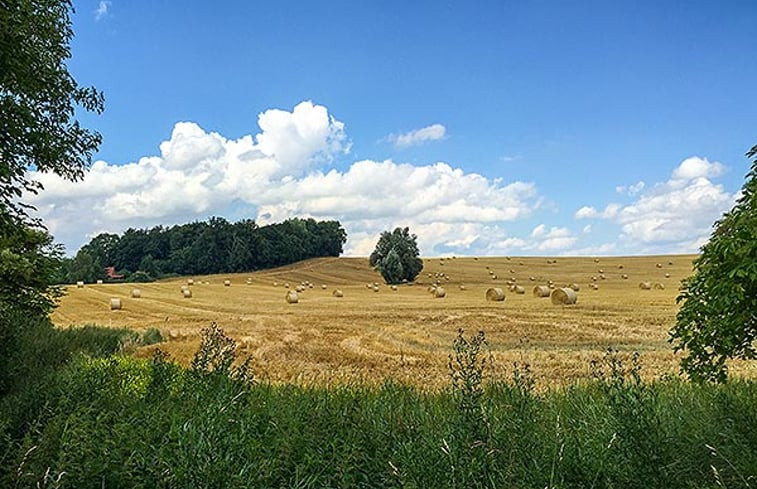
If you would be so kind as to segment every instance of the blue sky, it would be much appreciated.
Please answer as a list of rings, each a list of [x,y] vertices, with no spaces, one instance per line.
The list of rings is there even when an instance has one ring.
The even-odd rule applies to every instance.
[[[94,84],[106,94],[106,112],[100,116],[81,114],[86,124],[102,132],[104,140],[93,171],[78,188],[47,175],[39,176],[48,190],[35,201],[52,232],[72,252],[98,232],[187,221],[217,215],[233,219],[249,216],[262,223],[298,215],[340,219],[349,232],[348,254],[367,254],[382,229],[408,224],[419,236],[423,254],[619,254],[693,252],[708,237],[713,220],[731,207],[750,165],[743,153],[757,142],[757,103],[753,88],[757,73],[757,5],[753,2],[373,2],[168,2],[75,0],[72,72],[81,84]]]

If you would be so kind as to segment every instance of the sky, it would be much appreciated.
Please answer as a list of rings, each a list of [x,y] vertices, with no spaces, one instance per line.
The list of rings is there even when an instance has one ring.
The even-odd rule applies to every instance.
[[[101,133],[104,140],[84,181],[70,183],[50,174],[31,174],[46,187],[37,197],[30,196],[54,237],[72,254],[98,233],[182,223],[218,216],[234,221],[248,217],[263,225],[296,216],[339,220],[348,233],[345,255],[370,255],[381,231],[407,226],[417,235],[422,255],[627,255],[695,252],[708,239],[714,222],[733,206],[751,164],[743,154],[757,142],[757,62],[757,2],[654,1],[308,2],[74,0],[71,72],[82,86],[94,85],[105,93],[104,114],[77,113],[84,125]]]

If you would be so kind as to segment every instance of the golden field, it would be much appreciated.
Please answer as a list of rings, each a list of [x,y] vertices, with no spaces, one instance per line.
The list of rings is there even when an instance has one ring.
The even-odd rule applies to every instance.
[[[201,329],[214,321],[238,342],[240,355],[251,355],[257,377],[271,381],[303,384],[376,383],[389,378],[430,389],[448,384],[447,359],[459,327],[471,334],[484,329],[493,363],[491,375],[508,375],[515,361],[529,364],[540,387],[588,377],[590,361],[612,347],[624,353],[639,351],[645,377],[679,372],[677,362],[667,338],[678,308],[675,301],[681,280],[691,274],[693,255],[679,256],[612,257],[595,258],[498,257],[427,259],[416,283],[391,290],[369,266],[367,258],[323,258],[263,272],[193,277],[192,298],[184,298],[180,290],[189,277],[146,284],[109,284],[70,288],[51,318],[57,326],[93,324],[139,330],[157,326],[167,341],[158,346],[182,363],[188,363],[199,344]],[[532,288],[551,280],[558,286],[579,283],[578,304],[567,306],[553,305],[549,298],[534,298]],[[441,281],[448,295],[437,299],[426,291],[436,272],[450,277]],[[286,282],[293,288],[304,281],[315,285],[301,293],[297,304],[286,303]],[[507,293],[505,302],[486,302],[485,291],[492,286],[500,287]],[[737,362],[732,365],[733,374],[757,377],[756,366]],[[510,292],[504,282],[513,277],[527,289],[524,296]],[[640,281],[661,282],[665,290],[640,290]],[[110,298],[121,298],[123,309],[110,311]],[[137,349],[136,355],[149,356],[154,346]],[[377,293],[366,286],[375,281],[381,284]],[[343,298],[332,297],[335,287],[343,290]],[[141,289],[141,298],[131,298],[133,288]],[[599,290],[588,287],[595,276]]]

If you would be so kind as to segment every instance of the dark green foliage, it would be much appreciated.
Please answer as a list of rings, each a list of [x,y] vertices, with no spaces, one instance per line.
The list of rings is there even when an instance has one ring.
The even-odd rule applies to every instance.
[[[146,346],[161,343],[163,339],[162,335],[159,329],[153,327],[146,330],[141,336],[139,341],[140,345]]]
[[[397,227],[393,232],[383,231],[375,249],[370,256],[369,261],[371,266],[377,269],[388,284],[397,284],[405,281],[412,282],[423,269],[423,263],[419,256],[419,252],[416,235],[410,233],[409,228],[401,228]]]
[[[69,44],[73,36],[69,14],[72,8],[70,0],[3,0],[0,9],[0,213],[17,218],[26,218],[26,205],[20,199],[24,191],[34,193],[41,189],[41,185],[28,177],[27,169],[32,168],[47,172],[53,172],[64,178],[75,180],[81,178],[101,140],[100,134],[84,129],[75,118],[76,107],[99,113],[103,110],[103,95],[92,87],[80,87],[68,71],[66,64],[71,55]]]
[[[727,359],[734,358],[754,360],[757,356],[755,341],[757,337],[757,158],[753,162],[741,195],[733,209],[727,213],[716,224],[709,242],[702,247],[701,254],[694,262],[694,275],[683,282],[682,292],[677,299],[681,304],[675,327],[670,333],[676,351],[684,350],[685,354],[681,363],[682,368],[693,380],[724,382],[727,377]],[[749,158],[757,157],[757,146],[746,153]]]
[[[238,272],[275,267],[314,257],[339,256],[346,241],[346,233],[337,221],[316,221],[312,219],[293,219],[259,228],[251,219],[231,223],[222,218],[213,217],[206,222],[197,222],[165,228],[161,226],[150,229],[129,229],[121,235],[101,234],[80,249],[69,265],[67,281],[72,283],[78,280],[91,281],[105,278],[104,267],[113,266],[130,281],[148,281],[155,277]],[[133,274],[128,274],[128,270],[138,270]]]

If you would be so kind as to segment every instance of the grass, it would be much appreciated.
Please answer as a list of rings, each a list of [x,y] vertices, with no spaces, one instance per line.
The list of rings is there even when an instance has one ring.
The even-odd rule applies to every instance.
[[[396,293],[384,285],[378,294],[366,288],[366,284],[382,281],[363,258],[332,258],[312,260],[273,270],[248,274],[194,277],[193,299],[182,299],[180,291],[186,277],[141,285],[142,299],[131,299],[132,284],[87,285],[84,289],[71,288],[52,318],[59,327],[89,323],[137,330],[158,329],[165,341],[160,347],[185,366],[200,345],[200,330],[214,321],[239,343],[241,351],[252,356],[260,379],[308,386],[358,383],[377,386],[389,379],[406,384],[437,389],[447,385],[446,356],[459,328],[486,331],[494,366],[505,372],[515,360],[531,364],[538,387],[571,384],[589,375],[589,362],[611,347],[625,352],[640,351],[646,380],[678,372],[678,361],[667,341],[678,308],[675,302],[679,281],[690,274],[692,256],[601,257],[599,263],[590,258],[556,258],[557,264],[547,264],[548,258],[490,257],[427,260],[415,286],[400,286]],[[552,305],[548,299],[536,299],[530,294],[533,286],[551,280],[559,285],[576,282],[581,286],[577,305],[566,307]],[[528,288],[525,296],[507,292],[505,303],[485,302],[485,290],[492,285],[502,286],[511,275]],[[284,282],[293,287],[306,280],[315,286],[303,292],[297,305],[286,304]],[[451,278],[443,281],[448,297],[433,300],[425,289],[441,271]],[[746,378],[757,378],[754,364],[733,362],[731,373]],[[639,281],[664,282],[666,290],[638,290]],[[107,301],[112,297],[121,297],[124,309],[110,312]],[[138,348],[136,355],[149,359],[153,348]],[[344,298],[335,298],[330,294],[337,287],[344,291]],[[588,289],[592,278],[597,277],[599,291]],[[497,281],[489,278],[489,269],[498,275]],[[232,287],[223,287],[224,279],[231,279]],[[603,269],[606,280],[598,277]]]
[[[509,377],[484,380],[485,341],[484,336],[456,337],[448,368],[453,380],[446,388],[430,394],[392,381],[376,387],[341,384],[330,388],[277,385],[253,380],[252,372],[232,366],[232,344],[219,329],[205,329],[203,345],[187,370],[156,354],[151,361],[121,355],[103,358],[81,357],[59,370],[45,392],[45,407],[22,436],[10,437],[0,421],[0,487],[176,487],[248,487],[561,488],[617,487],[662,488],[753,487],[757,482],[757,384],[741,380],[720,386],[698,386],[675,379],[644,383],[632,359],[613,351],[594,362],[592,379],[538,394],[522,364]]]

